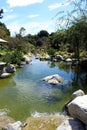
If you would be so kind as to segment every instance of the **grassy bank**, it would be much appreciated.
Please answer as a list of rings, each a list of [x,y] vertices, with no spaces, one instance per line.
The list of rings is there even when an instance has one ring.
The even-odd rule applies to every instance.
[[[22,129],[25,130],[56,130],[56,128],[67,118],[62,115],[57,115],[59,116],[55,115],[49,116],[51,115],[48,116],[35,117],[31,117],[27,118],[25,122],[24,123],[28,124]],[[0,115],[0,130],[2,130],[2,128],[4,128],[8,123],[12,123],[15,122],[14,119],[13,119],[10,117],[2,115],[1,117]]]

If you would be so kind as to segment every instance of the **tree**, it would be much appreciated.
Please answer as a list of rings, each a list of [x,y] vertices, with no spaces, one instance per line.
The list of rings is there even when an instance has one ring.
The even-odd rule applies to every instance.
[[[42,30],[36,35],[41,38],[42,37],[48,37],[49,35],[49,34],[46,30]]]
[[[74,52],[75,50],[75,55],[78,59],[79,57],[80,51],[84,51],[83,50],[85,51],[87,48],[87,22],[79,21],[79,22],[75,24],[67,30],[68,38],[68,40],[67,40],[69,44],[70,44],[72,49],[73,49]]]
[[[69,10],[65,12],[65,11],[58,12],[56,16],[59,18],[57,18],[58,24],[59,26],[57,27],[61,28],[65,28],[63,27],[67,28],[78,22],[80,18],[82,21],[87,21],[87,0],[72,0],[74,1],[70,0],[66,1],[69,2],[71,4],[72,8],[73,9],[69,11]],[[61,13],[61,18],[60,16]]]
[[[26,29],[23,27],[21,27],[19,33],[22,37],[25,33]]]
[[[57,20],[61,20],[61,26],[63,21],[64,22],[65,20],[65,23],[63,27],[65,27],[67,30],[67,41],[75,53],[75,55],[78,59],[79,61],[79,53],[82,46],[82,49],[84,45],[84,49],[86,47],[87,43],[87,39],[86,37],[87,33],[86,29],[87,31],[87,1],[85,0],[80,0],[76,1],[77,0],[70,2],[72,3],[72,7],[73,7],[71,11],[66,12],[65,16],[63,13],[62,17],[61,17]],[[59,13],[58,14],[59,16]]]
[[[9,28],[8,30],[5,24],[0,22],[0,36],[1,38],[5,38],[11,35],[10,34]]]
[[[0,11],[0,18],[3,18],[2,14],[4,13],[2,8]]]

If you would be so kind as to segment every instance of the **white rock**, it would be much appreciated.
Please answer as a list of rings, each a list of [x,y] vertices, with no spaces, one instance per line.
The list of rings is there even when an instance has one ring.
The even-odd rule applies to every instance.
[[[63,56],[61,55],[57,55],[56,58],[58,60],[64,60]]]
[[[49,82],[47,83],[51,84],[55,84],[55,85],[60,83],[54,78],[47,81]]]
[[[49,76],[48,76],[43,79],[45,81],[51,84],[58,84],[63,83],[63,78],[57,74]]]
[[[81,90],[80,89],[76,91],[71,95],[71,100],[75,99],[76,97],[85,95],[85,93]]]
[[[5,78],[10,76],[12,74],[8,73],[2,73],[0,76],[0,78]]]
[[[67,120],[59,126],[56,130],[85,130],[84,126],[80,121],[71,119],[69,119]]]
[[[4,128],[7,130],[21,130],[21,125],[23,124],[19,121],[18,121],[14,123],[10,123]]]
[[[0,66],[5,66],[6,64],[6,62],[0,62]]]
[[[72,59],[68,58],[67,57],[66,62],[72,62]]]
[[[71,116],[80,120],[87,125],[87,95],[83,95],[85,96],[79,96],[77,97],[73,100],[67,105],[69,113]]]
[[[24,57],[26,64],[28,64],[32,61],[30,57],[31,56],[26,55],[22,56]]]

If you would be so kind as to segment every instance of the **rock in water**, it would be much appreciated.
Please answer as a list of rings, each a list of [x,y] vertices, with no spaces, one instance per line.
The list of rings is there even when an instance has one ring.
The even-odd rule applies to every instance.
[[[69,113],[71,116],[80,120],[87,125],[87,95],[83,95],[85,96],[79,96],[77,97],[73,100],[67,105]]]
[[[51,75],[44,78],[43,80],[51,84],[57,85],[63,83],[63,78],[57,74],[53,75]]]

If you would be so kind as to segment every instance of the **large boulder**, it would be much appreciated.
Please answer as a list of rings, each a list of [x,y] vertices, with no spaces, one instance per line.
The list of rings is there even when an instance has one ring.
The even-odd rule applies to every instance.
[[[62,84],[63,82],[63,78],[57,74],[49,76],[48,76],[43,79],[45,81],[49,83],[50,84],[59,85],[57,84]]]
[[[80,89],[74,92],[73,93],[71,96],[70,100],[66,103],[65,104],[63,108],[63,112],[66,112],[64,113],[69,115],[68,109],[67,105],[73,100],[76,98],[76,97],[85,95],[85,93]]]
[[[82,95],[84,96],[79,96],[77,97],[73,100],[67,105],[69,114],[73,117],[79,119],[80,120],[87,125],[87,95]]]
[[[84,127],[83,123],[78,120],[69,119],[65,121],[55,130],[85,130],[85,125]]]

